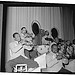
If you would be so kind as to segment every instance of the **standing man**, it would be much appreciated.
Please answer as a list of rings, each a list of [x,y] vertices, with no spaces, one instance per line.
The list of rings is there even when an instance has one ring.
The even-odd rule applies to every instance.
[[[29,50],[25,49],[24,52],[27,57],[31,59],[33,59],[37,57],[38,55],[36,49],[35,51],[33,46],[34,46],[33,42],[33,38],[32,34],[28,33],[26,28],[24,27],[22,27],[21,30],[21,37],[22,41],[26,42],[24,43],[27,44],[27,48],[29,46],[33,49]]]
[[[24,40],[25,40],[26,37],[29,37],[30,40],[32,40],[31,36],[32,38],[32,34],[28,33],[27,29],[25,28],[27,27],[22,27],[21,30],[21,32],[20,36],[21,34],[21,39]]]
[[[28,44],[33,44],[32,41],[32,37],[30,37],[30,36],[26,28],[27,27],[22,27],[21,30],[21,35],[20,33],[22,41],[26,43],[24,44],[30,45]],[[27,57],[30,58],[29,53],[30,52],[26,49],[25,48],[24,52]]]
[[[29,58],[25,56],[24,53],[24,48],[26,47],[23,41],[21,41],[21,39],[20,34],[16,32],[16,33],[13,34],[14,42],[12,42],[9,44],[11,55],[10,53],[11,57],[10,60],[7,62],[5,68],[6,68],[6,72],[12,72],[13,71],[13,67],[17,64],[27,64],[29,70],[29,68],[37,68],[38,66],[38,65],[35,61],[28,59]]]

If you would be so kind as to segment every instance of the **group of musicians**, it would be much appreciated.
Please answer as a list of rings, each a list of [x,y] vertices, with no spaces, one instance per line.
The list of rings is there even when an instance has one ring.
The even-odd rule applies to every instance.
[[[59,60],[60,59],[63,57],[59,56],[58,57],[58,52],[57,43],[61,40],[58,38],[53,39],[49,38],[49,33],[46,29],[46,31],[42,29],[40,29],[38,34],[34,36],[31,32],[31,34],[29,33],[28,32],[26,28],[27,27],[22,27],[21,29],[21,33],[15,32],[13,35],[14,42],[12,42],[9,44],[10,50],[10,59],[7,63],[6,61],[6,67],[5,65],[6,71],[7,72],[13,72],[13,68],[15,68],[15,65],[18,64],[27,64],[28,69],[27,67],[28,72],[29,72],[35,68],[39,67],[39,64],[35,61],[34,60],[35,58],[42,54],[44,53],[42,53],[37,50],[40,45],[45,45],[50,46],[51,44],[51,52],[53,53],[50,53],[50,51],[46,51],[47,53],[47,63],[48,61],[47,65],[48,67],[48,63],[49,64],[51,60],[55,58]]]

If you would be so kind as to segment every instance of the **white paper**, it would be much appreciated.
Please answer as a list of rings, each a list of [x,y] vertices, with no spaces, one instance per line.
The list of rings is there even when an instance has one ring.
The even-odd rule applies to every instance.
[[[42,55],[41,55],[38,57],[33,60],[36,61],[39,65],[40,68],[46,68],[46,53]]]

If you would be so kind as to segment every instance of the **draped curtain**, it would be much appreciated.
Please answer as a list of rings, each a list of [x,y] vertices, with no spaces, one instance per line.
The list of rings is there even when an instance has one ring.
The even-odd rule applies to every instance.
[[[73,20],[73,10],[71,8],[67,7],[63,7],[61,10],[61,23],[63,27],[63,30],[64,40],[70,40],[72,43],[72,41],[74,38],[74,33]]]
[[[62,26],[67,24],[63,24],[66,22],[63,23],[63,20],[65,16],[63,18],[63,14],[64,15],[62,11],[63,11],[62,7],[8,7],[8,11],[7,14],[8,12],[7,17],[7,30],[6,34],[7,32],[6,37],[6,61],[8,61],[10,57],[9,52],[9,43],[13,41],[13,37],[12,36],[14,32],[19,32],[20,34],[20,31],[21,27],[25,26],[27,28],[28,32],[32,33],[32,31],[31,24],[33,20],[37,20],[40,24],[41,28],[49,31],[49,32],[51,36],[51,30],[53,27],[57,28],[59,34],[59,38],[60,36],[63,40],[65,35],[65,38],[69,37],[67,35],[66,36],[67,32],[65,33],[63,28],[65,28]],[[70,38],[72,36],[69,35]],[[66,18],[65,19],[66,21]]]

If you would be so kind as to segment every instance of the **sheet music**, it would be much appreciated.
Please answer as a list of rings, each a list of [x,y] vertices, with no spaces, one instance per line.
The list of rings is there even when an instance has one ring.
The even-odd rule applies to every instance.
[[[39,67],[44,68],[46,68],[46,53],[42,55],[41,55],[33,60],[36,61],[39,65]]]

